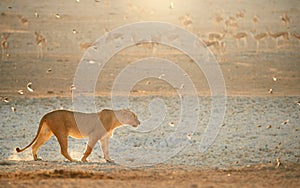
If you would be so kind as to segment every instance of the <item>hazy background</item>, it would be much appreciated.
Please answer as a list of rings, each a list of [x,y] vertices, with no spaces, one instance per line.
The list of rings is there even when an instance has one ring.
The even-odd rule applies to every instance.
[[[252,1],[240,0],[227,0],[223,1],[201,0],[174,1],[160,0],[118,0],[114,1],[102,0],[82,0],[48,1],[28,0],[20,1],[2,0],[0,4],[0,33],[9,35],[8,41],[9,45],[8,52],[9,56],[0,61],[0,77],[1,83],[0,92],[1,96],[12,95],[19,95],[17,90],[24,90],[24,95],[35,96],[59,95],[70,96],[70,90],[77,66],[87,46],[95,41],[106,32],[125,24],[142,21],[161,21],[176,24],[192,32],[205,41],[209,40],[208,36],[210,32],[227,33],[220,42],[225,46],[223,54],[214,46],[209,47],[216,56],[220,64],[224,76],[228,95],[270,95],[268,90],[272,89],[274,95],[299,95],[300,89],[300,69],[299,40],[292,36],[293,31],[300,35],[300,28],[298,20],[300,19],[299,1],[263,0]],[[200,94],[205,95],[209,94],[209,89],[205,78],[193,61],[178,51],[159,45],[154,53],[151,47],[141,45],[128,48],[110,60],[99,77],[96,93],[109,93],[114,79],[123,68],[128,64],[143,57],[154,56],[166,58],[180,65],[191,77]],[[137,91],[162,93],[171,89],[169,85],[157,79],[150,82],[146,79],[139,83],[134,90]],[[260,42],[259,53],[256,53],[256,44],[251,33],[255,35],[267,32],[273,33],[280,32],[289,32],[289,40],[279,40],[278,50],[275,45],[275,41],[270,37]],[[34,31],[41,32],[47,41],[43,58],[37,58],[37,48],[34,37]],[[240,32],[246,32],[248,45],[244,47],[243,41],[237,42],[233,36]],[[26,86],[28,82],[32,82],[33,93],[27,91]],[[281,18],[286,15],[291,22],[285,24]]]

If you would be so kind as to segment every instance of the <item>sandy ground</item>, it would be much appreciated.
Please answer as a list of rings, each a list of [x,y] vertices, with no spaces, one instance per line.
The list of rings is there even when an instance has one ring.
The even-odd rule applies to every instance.
[[[14,172],[8,173],[1,172],[1,187],[50,187],[54,186],[63,187],[80,187],[84,186],[101,187],[190,187],[270,187],[299,187],[299,164],[287,164],[275,169],[273,164],[251,166],[227,169],[198,168],[194,166],[183,166],[155,165],[150,168],[138,169],[130,169],[113,165],[113,166],[104,164],[100,165],[96,163],[80,164],[57,162],[53,163],[45,162],[39,162],[21,161],[17,163],[11,162],[3,162],[0,166],[10,168],[18,168]]]
[[[299,187],[300,165],[300,112],[300,91],[299,40],[292,36],[293,31],[300,34],[299,18],[300,18],[298,1],[245,1],[241,0],[215,1],[173,1],[173,6],[168,0],[157,3],[150,1],[57,1],[44,2],[35,0],[13,1],[0,1],[0,33],[8,37],[8,44],[7,54],[2,55],[0,63],[0,125],[1,129],[0,144],[0,187],[71,187],[94,186],[121,187],[226,187]],[[142,45],[134,46],[124,50],[109,60],[101,72],[96,83],[96,106],[98,110],[111,107],[111,92],[114,80],[124,68],[132,62],[145,57],[152,56],[166,58],[180,66],[192,80],[198,93],[200,104],[197,108],[199,119],[196,130],[189,137],[166,139],[175,132],[181,115],[180,98],[176,92],[176,88],[156,78],[147,78],[136,83],[130,93],[130,106],[143,122],[150,117],[149,104],[155,99],[163,100],[167,110],[166,116],[154,130],[146,133],[136,132],[127,127],[118,129],[111,140],[110,151],[117,164],[108,164],[104,162],[99,143],[89,158],[90,163],[68,163],[59,153],[59,146],[54,136],[41,149],[39,154],[45,161],[33,162],[30,149],[20,154],[15,153],[15,148],[24,146],[30,142],[36,133],[38,123],[43,114],[56,109],[73,109],[71,88],[78,64],[85,51],[84,44],[94,42],[107,31],[126,24],[139,21],[163,21],[182,26],[202,39],[208,40],[208,32],[223,32],[226,20],[232,24],[226,28],[227,32],[222,41],[226,46],[223,54],[211,45],[210,50],[215,54],[221,68],[226,85],[227,98],[225,118],[216,139],[205,153],[199,152],[199,144],[209,120],[213,98],[210,97],[210,89],[203,73],[192,60],[181,52],[162,45],[151,48]],[[271,36],[260,42],[259,52],[256,52],[256,44],[250,33],[258,34],[268,31],[272,33],[281,32],[289,32],[289,40],[279,40],[278,48]],[[87,140],[77,140],[70,137],[69,152],[73,157],[79,159],[84,151]],[[38,58],[34,35],[34,31],[40,31],[47,40],[47,45],[44,49],[43,58]],[[241,40],[238,45],[233,35],[240,32],[247,32],[247,46]],[[192,24],[188,25],[180,19],[191,15]],[[289,24],[283,24],[281,17],[286,13],[290,20]],[[26,86],[31,81],[33,92],[29,91]],[[183,143],[181,151],[177,151],[177,143]],[[132,168],[131,164],[139,164],[137,168]],[[218,23],[219,16],[223,19]],[[91,110],[85,107],[84,111]]]

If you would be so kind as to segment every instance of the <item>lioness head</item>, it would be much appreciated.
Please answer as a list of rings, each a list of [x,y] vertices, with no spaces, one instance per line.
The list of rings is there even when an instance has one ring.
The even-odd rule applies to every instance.
[[[133,125],[131,126],[135,127],[139,127],[137,126],[140,125],[140,121],[138,119],[137,115],[133,112],[127,109],[123,109],[118,112],[121,112],[117,114],[117,117],[119,121],[123,124]]]

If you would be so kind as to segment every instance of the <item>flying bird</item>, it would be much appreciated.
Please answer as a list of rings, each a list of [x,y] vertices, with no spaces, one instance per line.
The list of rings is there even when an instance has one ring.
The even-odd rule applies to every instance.
[[[31,88],[32,86],[32,82],[29,82],[27,85],[27,89],[29,92],[33,92],[35,91]]]

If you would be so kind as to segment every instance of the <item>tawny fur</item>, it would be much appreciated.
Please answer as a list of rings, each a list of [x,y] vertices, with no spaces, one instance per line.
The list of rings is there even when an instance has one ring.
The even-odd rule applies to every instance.
[[[128,110],[118,110],[114,111],[105,109],[97,113],[86,113],[76,112],[64,110],[58,110],[50,112],[43,116],[40,122],[37,134],[31,143],[23,149],[17,148],[16,149],[17,152],[21,152],[28,148],[32,145],[32,152],[34,160],[41,160],[37,157],[37,153],[40,147],[54,135],[55,135],[60,145],[61,149],[61,154],[70,161],[75,161],[68,153],[68,136],[76,138],[89,138],[86,150],[81,159],[81,161],[86,162],[88,157],[91,153],[93,148],[98,140],[100,140],[102,150],[104,155],[104,159],[108,162],[112,161],[109,156],[108,148],[108,140],[112,135],[114,130],[119,127],[125,124],[131,125],[136,128],[140,123],[136,115],[132,111]]]

